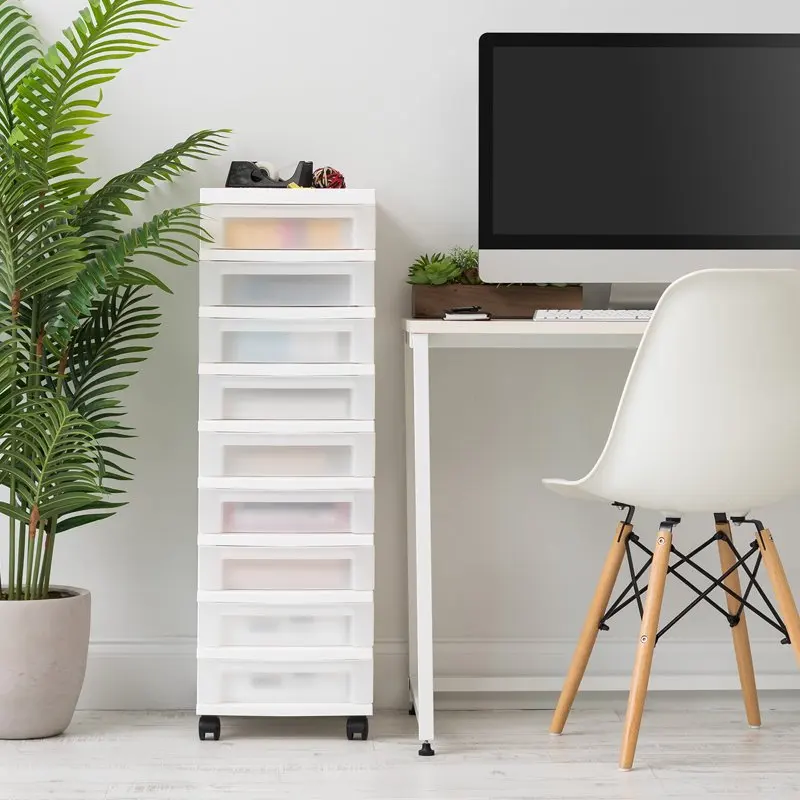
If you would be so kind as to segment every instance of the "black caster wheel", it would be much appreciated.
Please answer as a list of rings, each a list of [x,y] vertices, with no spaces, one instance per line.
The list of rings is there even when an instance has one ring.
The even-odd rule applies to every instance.
[[[432,747],[430,743],[426,741],[422,745],[419,751],[419,756],[427,757],[431,757],[435,755],[435,752]]]
[[[221,725],[219,717],[215,716],[200,716],[198,727],[200,741],[205,741],[210,736],[215,741],[220,740],[221,730]]]
[[[412,702],[409,706],[408,713],[409,716],[416,716],[416,712],[413,704]]]
[[[346,725],[346,731],[347,739],[352,741],[357,737],[362,741],[368,740],[369,728],[368,718],[361,716],[348,718]]]

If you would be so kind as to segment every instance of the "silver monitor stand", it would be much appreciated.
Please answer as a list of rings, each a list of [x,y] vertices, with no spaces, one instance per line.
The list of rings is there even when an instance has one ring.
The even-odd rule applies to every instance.
[[[588,283],[583,285],[583,307],[587,309],[653,309],[669,284],[642,284],[628,283],[606,284]]]
[[[653,309],[669,284],[651,283],[620,283],[611,285],[607,306],[601,306],[601,308],[607,307],[613,309]]]

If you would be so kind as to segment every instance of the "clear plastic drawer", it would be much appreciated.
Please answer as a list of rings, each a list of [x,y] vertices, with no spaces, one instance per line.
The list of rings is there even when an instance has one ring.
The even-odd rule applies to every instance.
[[[199,418],[203,420],[372,420],[375,416],[373,375],[348,376],[269,377],[252,377],[217,375],[200,375]]]
[[[200,659],[198,663],[198,705],[215,706],[225,704],[236,704],[252,708],[284,705],[368,704],[372,703],[373,677],[373,664],[371,660],[355,660],[307,662],[261,661],[210,659]]]
[[[374,493],[370,490],[304,491],[286,492],[223,489],[200,489],[199,494],[199,534],[252,533],[374,533]]]
[[[291,263],[263,262],[227,262],[205,261],[200,263],[200,306],[245,307],[363,307],[374,306],[374,264],[369,262]]]
[[[373,477],[375,464],[374,435],[369,433],[296,434],[281,435],[250,433],[214,433],[206,432],[199,435],[199,475],[206,477],[317,477],[332,476]]]
[[[375,207],[370,205],[258,205],[208,205],[204,210],[204,224],[214,240],[214,247],[233,250],[375,250]]]
[[[200,361],[207,363],[239,363],[243,364],[294,363],[298,364],[329,363],[372,363],[374,358],[373,323],[371,319],[295,320],[231,319],[201,318],[199,322],[200,338]]]
[[[269,605],[254,603],[200,603],[198,617],[198,646],[202,648],[234,647],[241,648],[287,647],[372,647],[374,635],[372,592],[363,592],[365,602],[340,602]]]
[[[198,548],[198,590],[203,591],[280,591],[345,590],[372,591],[374,582],[374,558],[372,545],[359,545],[347,547],[254,547],[202,546]]]

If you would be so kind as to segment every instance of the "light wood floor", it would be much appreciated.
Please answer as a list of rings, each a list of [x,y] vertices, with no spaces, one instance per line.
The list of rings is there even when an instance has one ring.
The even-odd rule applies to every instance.
[[[372,736],[367,743],[345,741],[342,720],[223,721],[223,741],[200,743],[193,713],[80,712],[67,735],[50,741],[0,742],[0,799],[7,800],[143,800],[151,797],[166,800],[396,800],[475,800],[535,798],[539,800],[658,800],[672,797],[693,800],[716,797],[781,800],[800,797],[800,696],[775,695],[762,698],[763,729],[749,730],[736,695],[651,695],[633,773],[618,772],[617,761],[624,707],[624,698],[588,698],[575,711],[562,738],[548,736],[549,711],[441,712],[435,758],[417,757],[413,718],[397,713],[382,713],[373,720]]]

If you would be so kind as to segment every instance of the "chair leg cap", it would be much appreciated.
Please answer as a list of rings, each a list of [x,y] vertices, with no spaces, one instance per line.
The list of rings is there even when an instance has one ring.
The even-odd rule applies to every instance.
[[[634,769],[631,767],[626,767],[620,766],[619,769],[619,771],[624,772],[630,772]]]
[[[752,730],[760,730],[762,726],[760,725],[749,725],[748,727]]]
[[[550,736],[558,737],[562,736],[562,732],[551,731],[549,732]]]

